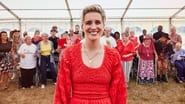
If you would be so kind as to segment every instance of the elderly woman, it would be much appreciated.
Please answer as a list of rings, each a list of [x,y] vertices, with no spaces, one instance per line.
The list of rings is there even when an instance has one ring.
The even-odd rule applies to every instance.
[[[52,78],[55,85],[56,79],[56,73],[54,65],[54,61],[53,56],[54,50],[52,42],[49,40],[48,39],[48,35],[47,33],[43,33],[42,35],[42,39],[43,39],[39,44],[39,49],[41,56],[41,60],[40,64],[41,68],[41,88],[45,88],[46,83],[47,81],[46,82],[47,76],[47,72],[46,74],[47,66],[48,66],[51,72]]]
[[[185,50],[181,48],[182,44],[179,42],[177,42],[175,46],[175,50],[174,48],[175,54],[173,55],[174,57],[173,56],[174,62],[174,64],[177,70],[177,80],[180,84],[181,83],[185,82]]]
[[[131,69],[133,60],[133,56],[135,53],[134,45],[133,44],[129,39],[129,34],[127,33],[122,33],[121,35],[122,37],[122,41],[119,41],[117,46],[116,48],[118,51],[121,57],[123,69],[124,69],[125,78],[127,83],[129,82]]]
[[[20,61],[21,77],[21,86],[24,88],[28,88],[32,87],[33,83],[33,77],[35,73],[36,65],[36,57],[37,47],[33,44],[32,43],[31,38],[30,36],[26,36],[25,39],[25,43],[21,45],[18,51],[18,53],[20,56]]]
[[[156,54],[154,45],[152,39],[153,38],[148,35],[145,35],[143,38],[143,43],[139,45],[137,52],[137,56],[139,57],[139,72],[138,74],[140,79],[139,83],[140,81],[140,84],[144,84],[144,82],[151,83],[153,82],[154,78],[154,62],[155,54],[157,58],[157,54]]]
[[[177,34],[176,32],[176,28],[174,26],[170,29],[170,33],[171,32],[169,36],[170,38],[170,40],[172,44],[173,48],[175,48],[175,44],[178,42],[180,42],[182,45],[182,39],[181,35]]]

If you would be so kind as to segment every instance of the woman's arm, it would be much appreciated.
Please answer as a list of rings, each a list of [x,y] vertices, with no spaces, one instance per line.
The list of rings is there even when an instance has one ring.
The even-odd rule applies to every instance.
[[[56,88],[55,89],[54,100],[53,104],[69,104],[70,99],[71,95],[71,72],[70,55],[69,57],[70,52],[66,50],[63,55],[62,58],[62,60],[60,64],[60,69],[58,73]]]
[[[112,104],[126,104],[127,94],[126,88],[126,84],[124,75],[121,62],[120,55],[119,57],[118,53],[113,57],[115,57],[114,64],[112,68],[113,68],[112,71],[112,79],[110,89],[110,94],[112,102]]]

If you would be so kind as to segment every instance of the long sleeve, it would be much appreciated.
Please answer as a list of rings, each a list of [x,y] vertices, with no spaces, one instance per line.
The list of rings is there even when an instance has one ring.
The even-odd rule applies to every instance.
[[[57,82],[55,90],[54,99],[54,103],[52,104],[69,104],[70,99],[71,95],[70,96],[71,92],[71,70],[70,72],[71,67],[70,64],[71,66],[70,61],[70,55],[69,57],[70,52],[67,50],[66,50],[63,55],[62,58],[62,60],[60,64],[60,69],[58,75]]]
[[[116,54],[117,57],[115,61],[113,62],[115,63],[113,67],[112,74],[112,78],[110,90],[110,94],[112,102],[112,104],[126,104],[126,100],[127,94],[125,81],[121,63],[121,60],[118,54]]]
[[[122,41],[120,40],[117,41],[117,46],[115,47],[118,51],[120,55],[123,49]]]

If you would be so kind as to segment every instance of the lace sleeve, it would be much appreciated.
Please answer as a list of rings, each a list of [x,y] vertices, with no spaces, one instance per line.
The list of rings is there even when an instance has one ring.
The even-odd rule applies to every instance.
[[[115,61],[113,62],[115,63],[113,67],[112,74],[112,80],[110,90],[110,94],[112,102],[112,104],[126,104],[126,98],[127,94],[125,81],[123,72],[121,62],[121,60],[118,54],[115,56],[117,56]]]
[[[60,69],[58,74],[56,87],[55,90],[54,99],[54,103],[52,104],[69,104],[70,99],[71,95],[71,74],[70,70],[71,68],[70,64],[71,66],[70,61],[70,55],[69,57],[70,52],[66,50],[63,55],[62,58],[62,60],[60,64]]]

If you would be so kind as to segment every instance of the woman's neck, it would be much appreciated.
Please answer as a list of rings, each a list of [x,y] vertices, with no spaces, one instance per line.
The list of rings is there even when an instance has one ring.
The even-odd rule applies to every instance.
[[[149,47],[151,45],[149,44],[144,43],[142,44],[146,47]]]
[[[128,40],[123,40],[123,43],[126,44],[130,41]]]
[[[44,43],[48,43],[48,40],[43,40]]]
[[[2,40],[2,43],[7,43],[7,40]]]
[[[99,40],[91,41],[87,41],[87,39],[84,43],[85,47],[90,51],[96,50],[101,47],[101,44]]]

